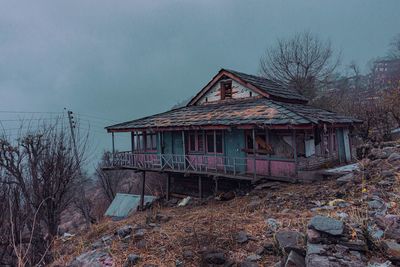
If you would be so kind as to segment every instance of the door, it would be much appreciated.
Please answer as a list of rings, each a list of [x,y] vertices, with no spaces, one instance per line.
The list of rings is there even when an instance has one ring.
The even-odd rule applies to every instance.
[[[343,132],[344,150],[345,154],[345,158],[346,162],[350,162],[351,160],[351,153],[350,146],[349,133],[349,129],[344,129]]]

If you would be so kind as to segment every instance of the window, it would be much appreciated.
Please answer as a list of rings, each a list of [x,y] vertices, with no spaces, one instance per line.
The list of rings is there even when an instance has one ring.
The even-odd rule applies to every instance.
[[[223,152],[223,133],[220,131],[216,131],[215,134],[215,140],[214,137],[214,131],[208,131],[206,135],[207,136],[206,140],[207,144],[207,153],[215,153],[222,154]]]
[[[134,150],[138,151],[149,150],[157,150],[157,137],[156,133],[151,133],[137,132],[135,133],[134,134]]]
[[[225,81],[221,82],[221,100],[228,99],[232,98],[232,81]]]
[[[271,145],[267,143],[266,132],[264,131],[256,131],[255,136],[256,149],[257,153],[264,154],[268,154],[272,153],[272,147]],[[248,153],[252,153],[253,148],[254,148],[253,144],[254,144],[253,140],[252,131],[247,131],[246,134],[246,148]]]
[[[189,133],[189,143],[188,141],[189,146],[188,147],[190,152],[202,152],[204,151],[203,146],[204,146],[203,135],[202,131],[194,131]]]
[[[210,153],[214,153],[214,133],[212,132],[208,132],[207,135],[207,152]]]

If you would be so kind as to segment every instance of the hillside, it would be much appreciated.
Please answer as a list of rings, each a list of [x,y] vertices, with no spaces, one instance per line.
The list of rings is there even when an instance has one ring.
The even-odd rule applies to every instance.
[[[211,198],[204,200],[192,200],[188,205],[178,208],[176,199],[169,202],[159,201],[146,211],[136,213],[126,219],[119,221],[105,219],[87,231],[82,231],[75,236],[57,239],[54,246],[55,258],[53,266],[250,266],[368,266],[390,266],[400,262],[400,215],[399,211],[400,191],[399,183],[400,161],[400,144],[392,143],[383,148],[366,147],[368,157],[359,162],[359,170],[338,178],[334,177],[309,184],[289,184],[274,182],[268,182],[258,186],[246,194],[238,192],[233,199],[224,201]]]

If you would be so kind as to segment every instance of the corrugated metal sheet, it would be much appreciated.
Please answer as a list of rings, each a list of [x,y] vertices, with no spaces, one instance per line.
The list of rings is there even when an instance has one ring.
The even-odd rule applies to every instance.
[[[105,213],[105,216],[123,218],[127,217],[130,213],[135,212],[140,204],[140,195],[117,193],[114,199],[110,205]],[[149,203],[153,201],[154,201],[155,197],[153,196],[145,196],[144,201],[145,199],[145,203]]]

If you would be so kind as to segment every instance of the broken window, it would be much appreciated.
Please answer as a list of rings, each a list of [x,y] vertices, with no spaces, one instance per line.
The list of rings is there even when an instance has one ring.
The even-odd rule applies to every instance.
[[[207,153],[215,153],[222,154],[223,152],[223,135],[222,131],[215,131],[215,135],[214,136],[214,131],[208,131],[206,135],[207,136],[206,140],[207,144]]]
[[[221,84],[221,100],[228,99],[232,98],[232,81],[222,81]]]

